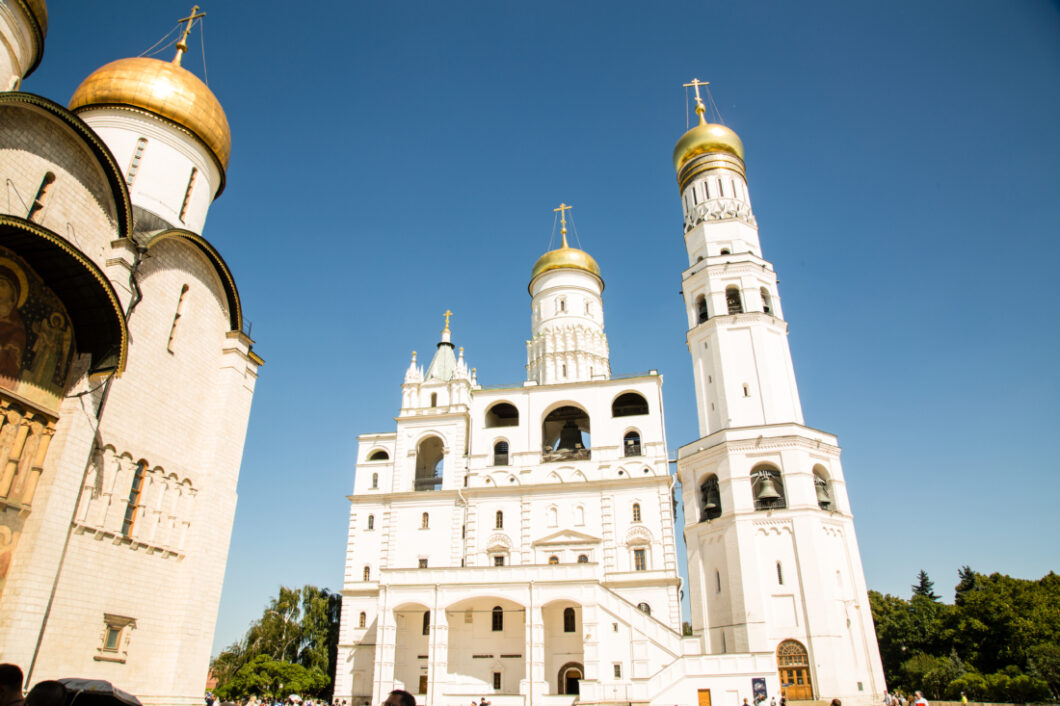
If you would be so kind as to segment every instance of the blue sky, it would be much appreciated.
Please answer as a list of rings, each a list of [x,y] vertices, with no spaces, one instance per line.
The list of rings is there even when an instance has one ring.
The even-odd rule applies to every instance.
[[[921,567],[949,594],[959,565],[1033,578],[1060,567],[1058,424],[1060,418],[1055,268],[1060,246],[1060,9],[1056,2],[755,2],[316,3],[306,8],[267,0],[204,5],[207,78],[232,123],[233,151],[226,191],[212,208],[204,232],[233,268],[263,366],[249,427],[214,653],[239,637],[280,584],[341,587],[356,434],[392,429],[410,350],[432,351],[446,307],[453,310],[453,335],[486,385],[521,381],[530,322],[526,284],[535,259],[548,248],[556,204],[570,202],[581,243],[599,262],[606,282],[605,313],[614,372],[662,371],[670,453],[698,436],[679,277],[686,261],[671,150],[686,127],[685,81],[708,79],[722,118],[745,141],[750,188],[765,255],[776,267],[807,424],[838,434],[869,588],[905,595]],[[190,9],[178,2],[53,3],[44,61],[23,88],[65,103],[83,77],[107,61],[144,52]],[[201,34],[196,30],[184,65],[202,76]]]

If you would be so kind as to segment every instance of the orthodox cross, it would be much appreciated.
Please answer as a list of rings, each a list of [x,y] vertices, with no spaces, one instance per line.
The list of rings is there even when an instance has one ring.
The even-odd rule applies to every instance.
[[[445,329],[448,330],[449,328],[449,319],[453,314],[454,313],[447,309],[445,313],[444,312],[445,322]]]
[[[566,239],[567,227],[566,229],[565,211],[569,210],[573,207],[561,202],[560,206],[553,211],[555,212],[559,212],[561,219],[561,234],[563,238],[563,247],[568,247]]]
[[[705,112],[705,107],[701,98],[699,90],[700,86],[709,86],[709,82],[703,82],[694,77],[690,83],[683,84],[684,87],[694,87],[696,104],[696,112],[702,120],[703,113]]]
[[[206,12],[198,13],[199,6],[194,5],[188,17],[178,20],[178,24],[182,23],[186,23],[180,39],[176,45],[177,52],[173,62],[179,66],[180,65],[183,53],[188,50],[187,39],[195,20],[206,16]]]

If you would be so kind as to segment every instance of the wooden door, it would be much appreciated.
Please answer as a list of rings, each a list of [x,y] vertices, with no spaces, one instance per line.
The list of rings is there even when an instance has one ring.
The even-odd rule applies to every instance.
[[[425,674],[421,674],[419,677],[419,681],[418,694],[426,694],[428,686],[428,676]]]
[[[709,689],[698,689],[698,706],[711,706],[711,694]]]
[[[777,647],[777,658],[782,696],[789,700],[810,700],[814,699],[809,667],[809,659],[807,650],[801,643],[795,640],[786,640]]]

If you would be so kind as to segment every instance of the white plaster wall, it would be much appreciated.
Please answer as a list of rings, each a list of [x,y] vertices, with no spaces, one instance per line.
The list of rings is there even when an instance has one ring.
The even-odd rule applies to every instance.
[[[19,84],[32,63],[38,49],[28,18],[19,3],[8,0],[0,0],[0,90],[19,90]]]
[[[147,140],[135,178],[129,189],[133,203],[159,216],[172,225],[201,234],[209,207],[221,182],[221,174],[208,149],[188,133],[169,123],[145,113],[108,107],[92,107],[78,111],[78,115],[100,136],[114,154],[117,164],[127,178],[137,142],[141,137]],[[188,207],[183,220],[180,215],[193,166],[197,171]]]

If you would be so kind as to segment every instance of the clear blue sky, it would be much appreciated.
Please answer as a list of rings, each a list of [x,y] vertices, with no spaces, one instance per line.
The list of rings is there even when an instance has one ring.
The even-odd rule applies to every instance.
[[[765,255],[777,268],[806,422],[838,435],[869,588],[905,595],[922,567],[949,596],[959,565],[1033,578],[1060,567],[1060,499],[1057,262],[1060,244],[1060,10],[1056,2],[665,2],[314,3],[303,9],[273,1],[208,3],[205,27],[208,82],[228,112],[234,144],[227,189],[211,210],[205,232],[232,266],[260,354],[265,358],[250,423],[214,652],[238,638],[281,584],[341,587],[356,434],[393,429],[410,350],[432,351],[446,307],[454,310],[453,333],[485,385],[521,381],[530,320],[526,287],[531,266],[548,245],[556,204],[572,203],[580,240],[604,271],[607,330],[616,374],[658,368],[663,374],[670,453],[698,436],[679,276],[686,263],[671,150],[687,125],[683,83],[695,76],[708,80],[722,116],[746,144],[749,182]],[[23,88],[65,102],[81,79],[101,64],[145,51],[190,9],[181,2],[54,3],[44,62]],[[200,34],[194,33],[185,66],[201,74]]]

